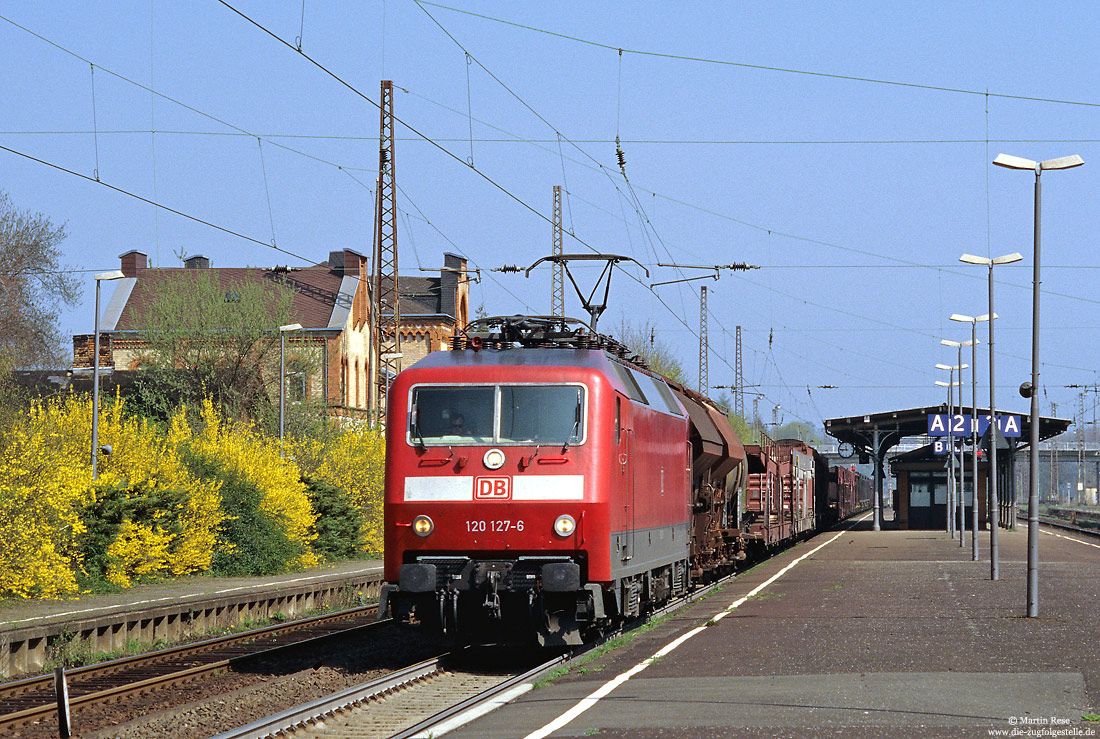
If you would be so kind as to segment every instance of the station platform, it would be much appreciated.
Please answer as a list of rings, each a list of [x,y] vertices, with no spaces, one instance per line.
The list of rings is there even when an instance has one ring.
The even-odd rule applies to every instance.
[[[885,737],[1096,736],[1100,725],[1085,718],[1100,708],[1100,542],[1043,528],[1040,537],[1039,618],[1026,618],[1026,529],[1000,532],[1000,581],[990,581],[988,532],[979,532],[981,561],[971,561],[971,548],[939,531],[873,531],[865,518],[807,540],[743,574],[717,594],[691,606],[620,647],[522,694],[497,710],[452,731],[453,737]]]
[[[369,603],[377,600],[382,574],[381,560],[352,560],[282,575],[258,577],[223,577],[195,576],[135,587],[116,593],[87,595],[69,600],[0,599],[0,679],[35,672],[45,664],[55,641],[76,640],[87,642],[89,650],[107,653],[124,649],[131,640],[143,644],[192,638],[245,621],[271,617],[288,618],[322,607],[338,605],[351,601]]]
[[[196,576],[177,579],[154,584],[140,585],[117,593],[86,595],[79,598],[54,600],[9,598],[0,601],[0,630],[57,622],[66,622],[78,618],[91,618],[118,611],[129,610],[184,600],[190,601],[219,597],[235,593],[256,593],[312,582],[374,574],[381,576],[382,560],[352,560],[287,574],[261,577],[220,577]]]

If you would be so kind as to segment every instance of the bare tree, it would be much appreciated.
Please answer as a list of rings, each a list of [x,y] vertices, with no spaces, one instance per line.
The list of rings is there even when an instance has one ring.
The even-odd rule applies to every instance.
[[[290,323],[290,305],[295,291],[275,281],[248,279],[232,284],[222,284],[210,270],[189,270],[173,280],[164,282],[137,318],[142,347],[138,353],[138,365],[146,371],[139,387],[144,412],[155,417],[168,417],[179,402],[196,403],[209,395],[232,417],[260,420],[267,415],[272,397],[278,396],[277,367],[279,352],[278,325]]]
[[[686,381],[684,370],[671,349],[659,336],[654,324],[650,320],[636,328],[623,317],[613,335],[642,359],[652,370],[682,384]]]
[[[59,245],[67,236],[65,225],[55,226],[44,214],[17,210],[7,193],[0,191],[0,327],[0,355],[5,360],[0,366],[16,368],[44,368],[60,364],[67,355],[58,322],[62,305],[74,306],[80,295],[80,286],[70,267],[61,264]]]

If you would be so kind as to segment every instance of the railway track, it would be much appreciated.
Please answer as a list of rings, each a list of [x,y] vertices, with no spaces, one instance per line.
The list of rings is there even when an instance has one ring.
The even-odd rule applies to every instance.
[[[506,702],[532,687],[532,683],[553,670],[566,666],[609,641],[664,615],[688,606],[729,582],[733,575],[700,588],[691,594],[660,609],[595,643],[546,659],[543,652],[533,651],[521,658],[495,665],[491,657],[498,653],[485,648],[462,650],[414,665],[381,678],[317,700],[218,735],[215,739],[265,739],[269,737],[427,737],[436,735],[450,723],[461,724],[463,715],[494,703]]]
[[[128,696],[149,693],[197,680],[243,662],[274,657],[280,651],[309,648],[340,634],[371,629],[385,623],[376,621],[377,606],[371,605],[270,626],[148,653],[66,670],[71,708],[75,710],[98,704],[121,700]],[[42,675],[0,685],[0,736],[19,728],[57,726],[57,713],[53,675]]]
[[[1058,519],[1048,517],[1040,516],[1038,521],[1044,525],[1075,533],[1092,538],[1100,538],[1100,533],[1097,529],[1080,527]],[[1026,516],[1019,517],[1026,522]]]

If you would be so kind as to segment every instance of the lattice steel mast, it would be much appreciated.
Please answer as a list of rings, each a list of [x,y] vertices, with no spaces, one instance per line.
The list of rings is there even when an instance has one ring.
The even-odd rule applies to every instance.
[[[708,365],[707,311],[707,285],[700,286],[700,335],[699,358],[699,392],[705,396],[709,390]]]
[[[564,272],[561,262],[554,262],[552,273],[551,315],[564,317]],[[562,201],[561,186],[555,185],[553,189],[553,245],[552,252],[555,257],[560,257],[562,253]]]
[[[376,214],[372,285],[373,299],[371,347],[372,386],[370,394],[372,421],[384,419],[386,392],[393,374],[399,371],[401,350],[398,282],[397,222],[394,149],[393,83],[384,79],[381,83],[379,170],[376,194]]]
[[[735,374],[735,388],[734,392],[735,408],[735,412],[740,418],[745,419],[744,396],[744,385],[742,355],[742,348],[741,327],[739,324],[736,328]]]

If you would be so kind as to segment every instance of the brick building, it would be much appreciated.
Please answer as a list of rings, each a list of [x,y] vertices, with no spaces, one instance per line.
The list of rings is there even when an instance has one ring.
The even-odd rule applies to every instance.
[[[229,302],[243,281],[285,285],[295,290],[290,309],[291,321],[303,325],[303,331],[286,335],[288,352],[312,352],[320,361],[311,363],[320,368],[313,376],[302,378],[302,392],[324,399],[334,415],[355,414],[368,408],[370,342],[368,265],[366,257],[351,249],[331,252],[326,262],[302,268],[214,268],[204,256],[189,256],[181,267],[151,268],[146,254],[134,249],[119,256],[125,278],[113,282],[114,291],[101,317],[100,366],[136,371],[142,349],[140,317],[143,309],[161,292],[194,277],[197,269],[213,276]],[[469,287],[465,258],[447,253],[439,277],[402,277],[399,283],[403,363],[405,367],[433,350],[446,349],[457,327],[466,325],[468,315]],[[92,366],[93,334],[74,336],[74,369]]]

